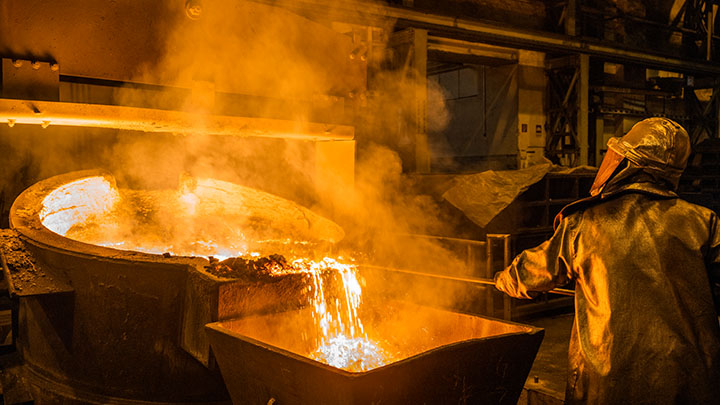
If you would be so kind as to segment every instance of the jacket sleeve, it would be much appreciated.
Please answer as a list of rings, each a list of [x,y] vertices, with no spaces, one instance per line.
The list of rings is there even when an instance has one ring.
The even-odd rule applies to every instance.
[[[537,292],[548,291],[558,286],[566,284],[572,277],[571,266],[574,255],[574,243],[582,213],[578,212],[564,218],[557,227],[552,237],[537,247],[523,251],[515,258],[510,266],[503,271],[496,274],[494,278],[496,288],[512,297],[529,299],[533,298],[528,292]]]

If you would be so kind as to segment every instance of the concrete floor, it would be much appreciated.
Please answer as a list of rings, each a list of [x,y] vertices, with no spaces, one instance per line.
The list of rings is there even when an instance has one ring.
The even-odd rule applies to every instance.
[[[571,313],[552,316],[520,322],[546,329],[545,335],[525,385],[525,389],[518,402],[523,405],[552,404],[560,404],[564,402],[567,367],[567,356],[571,331],[574,315]]]

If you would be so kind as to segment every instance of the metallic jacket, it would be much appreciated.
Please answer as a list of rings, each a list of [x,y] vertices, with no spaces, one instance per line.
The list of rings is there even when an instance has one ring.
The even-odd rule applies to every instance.
[[[625,160],[625,166],[599,195],[571,204],[556,218],[556,229],[551,239],[518,255],[510,266],[495,276],[496,288],[514,297],[531,299],[533,291],[544,291],[575,281],[575,316],[569,350],[569,367],[566,403],[631,404],[697,404],[720,403],[720,329],[713,291],[715,283],[720,283],[720,226],[717,215],[709,210],[682,200],[651,173]]]

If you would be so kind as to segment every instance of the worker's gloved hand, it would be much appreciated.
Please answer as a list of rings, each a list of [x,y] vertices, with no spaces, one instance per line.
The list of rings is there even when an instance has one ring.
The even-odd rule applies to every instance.
[[[529,291],[525,289],[523,284],[518,283],[516,279],[512,277],[511,272],[515,269],[511,266],[504,270],[505,271],[497,272],[494,276],[494,281],[496,289],[507,294],[508,295],[515,298],[529,299],[533,299],[541,295],[541,292],[533,291]]]

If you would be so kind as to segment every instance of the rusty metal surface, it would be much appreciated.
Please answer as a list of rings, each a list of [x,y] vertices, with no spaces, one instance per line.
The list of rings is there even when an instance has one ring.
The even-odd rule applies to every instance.
[[[181,134],[203,134],[249,136],[306,140],[352,140],[354,136],[354,128],[350,126],[265,118],[216,115],[201,115],[175,111],[119,106],[62,102],[9,99],[0,99],[0,122],[14,124],[33,124],[45,126],[52,125],[106,128],[152,132],[165,132]]]
[[[2,58],[0,69],[0,96],[7,98],[22,98],[27,97],[38,100],[48,100],[59,101],[59,78],[58,65],[53,63],[15,59]]]
[[[355,47],[351,38],[285,10],[266,5],[228,0],[206,2],[201,18],[193,21],[185,16],[184,1],[164,1],[140,2],[129,0],[106,2],[71,0],[60,2],[45,0],[4,0],[0,12],[0,54],[9,57],[58,62],[60,74],[103,79],[189,87],[197,77],[212,77],[217,92],[290,97],[298,96],[281,91],[287,88],[287,61],[294,61],[322,79],[322,88],[314,88],[321,94],[343,95],[365,89],[366,65],[357,59],[352,61],[348,56]],[[268,68],[257,69],[260,58],[267,63]]]
[[[22,366],[22,358],[16,353],[0,356],[0,397],[4,404],[33,404],[36,399],[29,389],[29,385]]]
[[[408,328],[404,333],[383,335],[388,339],[404,341],[416,351],[423,351],[382,367],[359,373],[344,371],[310,359],[303,354],[308,345],[299,337],[313,332],[296,318],[309,318],[311,314],[297,311],[246,318],[209,324],[207,330],[216,357],[234,404],[278,402],[284,404],[310,403],[315,404],[426,403],[440,404],[469,403],[515,404],[519,396],[544,332],[536,328],[423,307],[399,305],[400,316],[387,306],[386,318],[420,318],[426,321],[423,327],[439,341],[433,343],[421,342],[422,329]],[[379,330],[392,330],[393,326],[378,325]],[[458,332],[460,337],[451,339]]]
[[[273,283],[225,279],[200,271],[193,271],[188,274],[185,290],[185,298],[181,339],[181,346],[198,360],[208,367],[214,367],[214,360],[211,354],[209,339],[204,330],[204,326],[209,323],[237,317],[298,308],[304,303],[302,298],[308,286],[299,274],[279,277]]]
[[[169,405],[173,403],[132,399],[108,396],[82,390],[77,387],[58,382],[56,379],[48,378],[23,365],[23,360],[18,354],[0,357],[0,383],[2,383],[2,394],[6,404],[42,404],[65,405],[105,404],[122,405]],[[228,405],[230,401],[217,401],[215,402],[205,402],[204,405]]]
[[[17,346],[29,371],[55,384],[45,384],[45,389],[67,386],[91,396],[161,402],[210,402],[227,400],[227,393],[218,371],[207,368],[179,346],[187,274],[207,262],[203,259],[181,258],[119,251],[69,240],[51,232],[42,226],[38,214],[43,197],[48,191],[67,181],[97,171],[88,171],[52,178],[31,187],[18,197],[10,213],[11,224],[38,266],[65,274],[73,288],[71,293],[29,296],[19,298],[20,313]]]
[[[80,256],[64,251],[32,245],[31,249],[35,258],[46,266],[50,266],[66,272],[74,288],[74,293],[24,297],[20,299],[20,328],[17,342],[27,366],[38,374],[81,390],[107,396],[141,400],[171,402],[186,402],[192,399],[209,401],[222,399],[226,394],[221,380],[215,371],[207,369],[180,347],[178,342],[184,303],[183,289],[188,267],[177,263],[129,262]]]
[[[26,296],[72,292],[73,289],[66,277],[62,273],[38,264],[26,248],[16,231],[3,229],[0,233],[0,257],[5,278],[8,282],[9,295],[22,297]]]
[[[97,170],[88,170],[52,177],[30,187],[17,198],[11,210],[10,221],[13,230],[3,231],[22,242],[23,250],[39,268],[52,270],[64,275],[73,291],[60,294],[20,297],[18,346],[36,391],[51,404],[61,397],[63,403],[90,402],[136,403],[140,401],[163,402],[211,402],[229,400],[220,372],[214,366],[204,328],[206,323],[242,315],[262,313],[299,306],[297,299],[304,285],[292,277],[279,278],[276,282],[255,282],[249,279],[233,280],[214,276],[203,269],[209,262],[203,258],[168,256],[118,250],[71,240],[52,232],[43,226],[38,214],[45,196],[60,185],[87,177],[102,176],[107,173]]]

